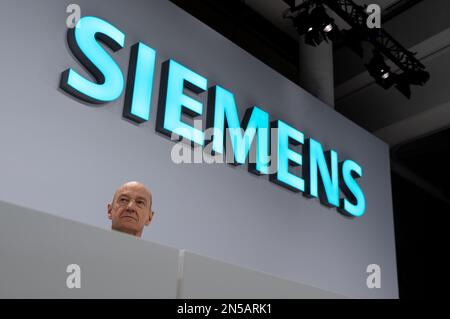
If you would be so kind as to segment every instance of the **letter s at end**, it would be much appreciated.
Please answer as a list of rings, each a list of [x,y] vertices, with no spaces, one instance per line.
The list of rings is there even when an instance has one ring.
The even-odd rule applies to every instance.
[[[338,210],[340,212],[347,216],[354,217],[361,217],[365,213],[366,207],[366,203],[364,194],[362,190],[355,180],[357,178],[362,177],[362,168],[355,161],[347,160],[339,164],[341,175],[339,182],[341,191],[342,191],[346,198],[340,199],[340,204]]]

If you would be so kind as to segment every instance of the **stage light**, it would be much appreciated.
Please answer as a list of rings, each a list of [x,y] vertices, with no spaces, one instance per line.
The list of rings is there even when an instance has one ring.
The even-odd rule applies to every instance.
[[[283,17],[292,19],[299,35],[304,35],[306,45],[317,46],[324,41],[330,40],[336,43],[343,43],[362,58],[364,54],[362,42],[368,42],[372,44],[376,51],[369,63],[365,65],[370,74],[380,86],[387,89],[394,85],[401,93],[410,98],[411,94],[410,85],[423,85],[429,80],[430,74],[425,71],[425,66],[413,56],[416,55],[406,49],[388,33],[382,29],[370,29],[366,23],[368,15],[362,6],[358,5],[352,0],[304,0],[297,6],[294,1],[283,0],[291,7],[284,12]],[[339,30],[332,17],[328,15],[325,6],[336,14],[349,24],[351,28],[347,30]],[[385,62],[381,54],[394,63],[402,73],[393,73],[390,68]]]
[[[334,21],[331,17],[327,15],[325,8],[321,5],[317,5],[311,12],[311,18],[313,22],[317,27],[320,31],[328,32],[332,30]]]
[[[305,35],[305,43],[314,46],[320,45],[324,41],[328,42],[328,40],[335,41],[339,35],[339,31],[332,18],[327,15],[325,8],[321,5],[317,5],[311,12],[308,17],[310,25]]]
[[[294,27],[296,28],[298,35],[302,35],[313,30],[313,26],[310,15],[309,16],[308,9],[304,9],[299,12],[295,15],[290,18],[293,20]]]
[[[283,17],[292,19],[295,28],[300,36],[305,35],[305,43],[312,46],[316,46],[324,41],[328,42],[328,39],[335,41],[340,36],[340,32],[333,19],[327,15],[324,5],[317,5],[310,11],[311,6],[306,6],[300,9],[294,14],[289,11],[285,12]]]
[[[327,33],[333,30],[333,26],[330,22],[330,24],[326,25],[324,29],[322,30]]]
[[[395,75],[391,71],[389,66],[385,63],[382,55],[378,52],[374,52],[374,55],[368,64],[365,65],[371,76],[374,77],[376,82],[381,86],[386,89],[390,88],[394,84],[395,80]]]
[[[393,73],[390,68],[384,61],[383,56],[378,52],[374,50],[374,55],[368,64],[366,64],[366,68],[368,69],[369,73],[375,80],[377,84],[386,89],[390,88],[391,86],[395,84],[395,88],[406,97],[410,100],[411,94],[411,85],[422,85],[428,81],[429,77],[429,73],[423,70],[408,70],[398,74]]]
[[[316,46],[321,44],[325,39],[325,37],[323,33],[320,29],[316,29],[313,27],[311,27],[307,33],[305,35],[305,43],[312,46]]]

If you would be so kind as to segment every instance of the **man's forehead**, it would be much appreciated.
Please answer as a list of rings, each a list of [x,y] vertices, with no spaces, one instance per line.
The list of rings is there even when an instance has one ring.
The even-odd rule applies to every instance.
[[[123,185],[116,191],[115,196],[126,195],[130,196],[133,195],[142,197],[147,198],[151,200],[151,194],[150,192],[144,185],[136,183],[128,183]]]

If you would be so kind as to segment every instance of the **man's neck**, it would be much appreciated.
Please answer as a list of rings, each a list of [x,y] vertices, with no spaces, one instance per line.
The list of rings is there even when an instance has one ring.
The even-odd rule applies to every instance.
[[[116,228],[116,229],[112,227],[111,229],[115,231],[121,232],[124,233],[140,238],[142,234],[142,231],[136,232],[132,230],[128,229],[120,229]]]

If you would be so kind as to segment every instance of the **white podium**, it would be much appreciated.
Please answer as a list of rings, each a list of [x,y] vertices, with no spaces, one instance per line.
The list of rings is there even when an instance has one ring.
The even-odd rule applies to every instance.
[[[125,234],[101,229],[47,214],[0,202],[0,298],[176,298],[176,281],[178,269],[178,250],[154,243],[141,240]],[[69,275],[66,271],[69,264],[76,264],[80,266],[80,288],[68,288],[66,281]]]
[[[190,252],[143,240],[124,234],[98,228],[0,201],[0,298],[164,298],[168,299],[225,298],[273,299],[280,298],[346,298],[344,296],[299,283],[281,279],[271,275],[219,261]],[[67,271],[67,266],[74,264],[79,265],[79,288],[67,284],[68,277],[74,275],[73,270]]]

